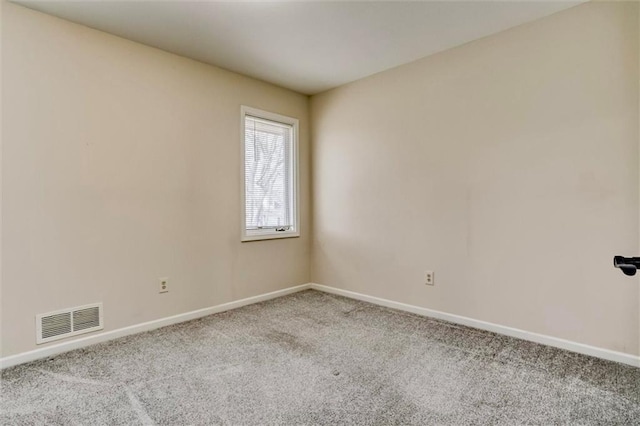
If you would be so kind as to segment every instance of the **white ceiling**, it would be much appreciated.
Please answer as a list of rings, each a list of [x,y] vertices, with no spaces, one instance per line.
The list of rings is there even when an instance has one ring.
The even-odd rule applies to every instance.
[[[505,1],[353,2],[281,2],[145,1],[62,1],[25,0],[16,3],[132,40],[263,80],[306,94],[314,94],[361,78],[557,12],[585,1]]]

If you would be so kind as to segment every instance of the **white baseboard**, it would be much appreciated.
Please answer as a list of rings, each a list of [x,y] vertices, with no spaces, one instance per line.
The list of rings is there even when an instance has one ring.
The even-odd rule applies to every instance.
[[[171,325],[238,308],[244,306],[280,297],[311,288],[311,284],[304,284],[284,289],[231,302],[230,302],[177,315],[134,325],[81,338],[65,342],[50,345],[45,347],[14,355],[0,358],[0,369],[2,369],[66,352],[122,337]]]
[[[402,303],[341,289],[313,283],[297,286],[202,309],[89,336],[69,341],[50,345],[42,348],[6,357],[0,359],[0,369],[9,367],[40,359],[122,337],[171,325],[238,308],[244,306],[280,297],[308,289],[313,289],[412,313],[513,337],[604,359],[640,367],[640,357],[633,355],[609,350],[566,340],[474,319]]]
[[[389,300],[328,286],[313,283],[309,286],[315,290],[321,291],[359,300],[382,306],[442,320],[517,338],[558,348],[603,359],[640,367],[640,357],[634,355],[601,348],[540,334],[474,319]]]

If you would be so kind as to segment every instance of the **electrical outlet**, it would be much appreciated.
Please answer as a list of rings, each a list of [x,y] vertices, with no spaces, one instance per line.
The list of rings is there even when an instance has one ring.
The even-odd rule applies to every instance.
[[[159,293],[165,293],[169,292],[169,279],[167,278],[160,278],[159,281]]]
[[[425,271],[425,276],[424,280],[426,285],[431,285],[431,286],[435,285],[434,271]]]

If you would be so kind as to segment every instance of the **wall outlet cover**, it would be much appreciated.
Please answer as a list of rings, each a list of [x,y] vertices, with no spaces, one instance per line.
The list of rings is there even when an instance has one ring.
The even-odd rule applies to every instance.
[[[168,293],[169,291],[169,279],[167,278],[159,278],[159,293]]]
[[[424,281],[426,285],[431,285],[431,286],[435,285],[435,281],[434,272],[432,271],[425,271],[425,274]]]

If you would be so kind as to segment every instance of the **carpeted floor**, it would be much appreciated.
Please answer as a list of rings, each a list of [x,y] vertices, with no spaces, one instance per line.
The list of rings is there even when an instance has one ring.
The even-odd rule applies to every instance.
[[[257,424],[465,424],[599,424],[640,425],[640,369],[396,311],[316,291],[305,292],[63,354],[52,359],[30,363],[3,371],[0,423],[10,425],[57,424],[61,425],[142,424],[172,425]]]

